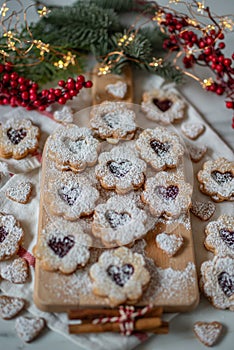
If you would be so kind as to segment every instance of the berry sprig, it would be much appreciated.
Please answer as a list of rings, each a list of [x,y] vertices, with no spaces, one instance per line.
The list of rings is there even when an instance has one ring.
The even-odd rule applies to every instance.
[[[29,110],[36,110],[43,111],[50,105],[56,102],[63,105],[64,104],[78,94],[82,88],[92,88],[92,80],[85,81],[85,77],[82,75],[77,76],[76,80],[69,77],[67,81],[61,80],[58,82],[59,88],[44,89],[38,92],[39,87],[37,83],[18,75],[18,73],[14,71],[12,63],[8,63],[4,64],[0,64],[0,105],[10,105],[13,107],[21,106]]]
[[[196,21],[191,21],[191,19],[185,15],[174,13],[164,11],[164,18],[159,24],[166,30],[169,35],[169,38],[164,40],[163,48],[172,51],[177,51],[184,54],[182,61],[186,69],[190,69],[196,65],[207,67],[215,74],[215,81],[211,78],[205,81],[200,81],[205,89],[219,95],[226,93],[227,98],[226,103],[226,107],[230,109],[234,109],[234,70],[232,66],[233,65],[234,53],[231,58],[225,56],[222,51],[225,47],[224,36],[223,30],[213,18],[208,7],[204,9],[214,25],[205,28]],[[191,26],[193,30],[190,30]]]

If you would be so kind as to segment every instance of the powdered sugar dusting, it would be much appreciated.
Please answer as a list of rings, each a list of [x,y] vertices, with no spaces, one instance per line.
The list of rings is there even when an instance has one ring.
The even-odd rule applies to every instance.
[[[195,333],[201,342],[205,344],[207,346],[211,346],[215,344],[219,337],[221,333],[222,329],[222,324],[218,322],[209,322],[211,323],[205,322],[197,322],[194,324],[194,328],[193,328]]]

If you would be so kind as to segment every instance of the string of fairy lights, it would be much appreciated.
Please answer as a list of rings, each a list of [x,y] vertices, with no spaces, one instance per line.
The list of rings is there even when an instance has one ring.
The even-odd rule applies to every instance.
[[[19,9],[11,12],[9,5],[10,0],[6,0],[2,5],[0,9],[0,22],[3,32],[3,36],[6,40],[5,44],[0,44],[0,55],[6,63],[10,56],[9,51],[16,52],[18,56],[25,59],[25,66],[27,66],[27,60],[33,48],[39,49],[39,58],[34,62],[29,65],[35,65],[46,59],[49,53],[58,58],[52,63],[56,68],[66,70],[69,65],[75,65],[77,62],[77,55],[70,51],[65,52],[61,52],[58,47],[54,47],[50,44],[42,42],[39,38],[34,38],[30,30],[27,20],[27,13],[30,7],[35,5],[33,4],[24,9],[23,2],[19,0],[14,0],[18,3]],[[218,32],[218,36],[213,40],[218,40],[223,32],[232,31],[234,26],[233,15],[218,16],[210,11],[209,7],[206,6],[205,0],[199,1],[192,0],[188,1],[178,0],[169,0],[168,6],[160,6],[155,2],[155,13],[144,23],[151,22],[155,23],[164,34],[170,32],[170,28],[165,27],[166,18],[168,11],[175,15],[183,15],[186,20],[188,26],[194,30],[208,36],[212,30]],[[109,52],[103,59],[102,63],[99,68],[98,75],[108,75],[123,57],[141,64],[146,63],[136,59],[127,57],[124,49],[129,45],[133,44],[139,30],[139,26],[136,22],[117,42],[117,46],[115,51]],[[179,59],[185,55],[188,59],[192,55],[194,57],[202,54],[209,45],[201,47],[189,44],[185,45],[176,52],[171,51],[163,57],[152,57],[152,61],[147,63],[150,67],[156,70],[164,65],[166,61],[170,59],[170,55],[173,54],[173,63],[179,70]],[[182,68],[183,73],[198,81],[204,89],[211,86],[215,82],[211,76],[202,79],[193,72],[186,69]],[[27,40],[19,39],[18,32],[19,23],[22,16],[28,32]],[[43,5],[37,11],[38,17],[46,17],[52,11]],[[177,4],[185,7],[187,15],[179,12]],[[182,27],[179,36],[183,35],[184,27]],[[154,5],[152,2],[151,10]],[[12,22],[14,25],[12,30]]]

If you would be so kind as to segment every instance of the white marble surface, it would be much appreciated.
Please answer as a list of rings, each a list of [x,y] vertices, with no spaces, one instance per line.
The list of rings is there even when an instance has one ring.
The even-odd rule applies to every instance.
[[[229,350],[233,349],[234,331],[233,313],[214,309],[207,301],[202,298],[201,302],[195,311],[185,314],[181,314],[174,318],[170,324],[170,331],[169,335],[160,335],[152,337],[146,342],[137,347],[137,350],[151,350],[155,349],[162,350],[179,350],[182,348],[188,348],[191,350],[199,350],[205,349],[205,346],[198,342],[193,333],[192,328],[193,323],[199,320],[210,321],[216,320],[222,322],[224,326],[224,333],[220,341],[214,348],[216,349]],[[211,93],[206,92],[194,81],[190,79],[186,79],[186,83],[179,89],[184,95],[196,108],[204,118],[230,147],[234,150],[234,131],[231,127],[231,123],[232,115],[231,111],[226,109],[224,105],[224,98]],[[36,350],[56,348],[58,350],[82,350],[59,334],[48,330],[44,331],[43,336],[41,336],[31,344],[25,344],[15,335],[14,326],[15,320],[7,321],[0,320],[0,350],[32,349]],[[233,12],[233,0],[207,0],[206,3],[212,5],[216,13],[223,14]],[[233,46],[233,34],[229,34],[226,39],[227,44],[232,50]],[[67,3],[73,1],[53,1],[51,0],[44,3]],[[164,4],[168,1],[160,0],[159,4]]]

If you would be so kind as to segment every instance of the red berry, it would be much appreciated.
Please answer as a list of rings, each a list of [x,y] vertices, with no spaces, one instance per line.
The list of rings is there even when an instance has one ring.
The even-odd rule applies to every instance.
[[[18,74],[16,72],[12,72],[14,73],[11,73],[10,78],[13,80],[17,80],[18,78]]]
[[[41,106],[40,105],[38,109],[40,110],[38,111],[44,111],[46,108],[46,106],[42,105]]]
[[[64,80],[60,80],[58,83],[59,86],[64,87],[66,83],[65,82]]]
[[[55,100],[55,94],[52,92],[48,94],[48,100],[53,101]]]
[[[210,32],[211,35],[215,35],[216,33],[216,32],[213,28]]]
[[[216,63],[217,61],[217,57],[216,57],[213,55],[211,59],[213,63]]]
[[[9,72],[12,70],[13,66],[14,65],[10,62],[6,62],[5,66],[5,70]]]
[[[225,47],[225,43],[224,42],[220,42],[218,46],[219,46],[220,49],[224,49]]]
[[[10,75],[7,73],[6,72],[3,76],[3,80],[6,82],[10,80]]]
[[[176,28],[177,30],[181,30],[183,26],[181,23],[177,23],[179,24],[176,24]]]
[[[217,88],[215,84],[212,84],[210,87],[210,91],[215,92]]]
[[[25,107],[29,106],[28,105],[28,102],[24,101],[23,100],[20,104],[20,106]]]
[[[0,73],[1,73],[5,70],[5,66],[2,64],[0,64]]]
[[[226,101],[226,106],[228,109],[232,109],[234,106],[233,101]]]
[[[205,42],[204,41],[200,41],[199,43],[199,47],[202,48],[206,47],[205,46]]]
[[[23,84],[19,86],[20,91],[26,91],[27,90],[27,86]]]
[[[72,97],[71,96],[69,92],[64,93],[64,96],[63,97],[67,100],[68,100]]]
[[[215,66],[217,67],[215,68],[218,73],[219,71],[219,73],[223,71],[223,66],[219,64]]]
[[[218,36],[219,39],[223,40],[224,38],[224,34],[222,33],[221,32]]]
[[[31,86],[31,89],[36,90],[38,89],[38,84],[37,83],[33,83]]]
[[[62,92],[61,89],[55,89],[54,92],[56,96],[61,96]]]
[[[23,77],[19,77],[18,79],[18,83],[21,84],[23,84],[25,80],[25,78]]]
[[[26,91],[24,91],[21,95],[21,96],[23,100],[27,100],[29,96],[28,92]]]
[[[77,78],[77,82],[80,83],[86,82],[85,81],[85,77],[83,75],[79,75]]]
[[[78,93],[78,91],[73,89],[72,88],[69,92],[72,97],[76,96]]]
[[[73,82],[74,83],[75,82],[73,78],[69,77],[71,78],[68,78],[67,83],[72,83]]]
[[[16,107],[17,105],[17,101],[16,97],[11,97],[10,102],[10,103],[12,107]]]
[[[234,52],[232,55],[232,59],[234,60]]]
[[[87,88],[91,88],[93,85],[92,81],[88,80],[89,81],[86,81],[84,85],[86,89]]]
[[[226,60],[225,58],[223,62],[225,66],[231,66],[232,61],[230,60],[232,59],[226,58]]]
[[[39,100],[35,100],[33,103],[33,104],[35,107],[39,107],[41,105],[41,101]]]
[[[67,83],[67,87],[70,91],[71,90],[75,88],[75,82],[73,81]]]
[[[30,99],[31,101],[35,101],[37,98],[37,94],[33,93],[30,94]]]
[[[171,13],[167,13],[165,17],[166,17],[167,20],[171,20],[173,17]]]
[[[76,88],[78,90],[82,89],[83,85],[82,83],[78,82],[78,84],[77,82],[75,86]]]
[[[222,63],[224,60],[224,56],[222,55],[218,57],[218,61]]]
[[[213,38],[212,37],[208,37],[206,40],[207,44],[210,45],[213,43]]]
[[[224,91],[223,89],[224,88],[218,87],[216,91],[216,92],[218,95],[222,95]]]
[[[10,84],[12,88],[16,88],[18,86],[18,82],[14,80],[13,81],[12,80]]]
[[[60,97],[58,100],[58,103],[61,104],[65,104],[66,103],[66,99],[64,97]]]
[[[9,102],[8,98],[4,97],[6,98],[3,98],[3,104],[5,105],[9,104]]]
[[[211,66],[211,67],[213,70],[216,69],[216,63],[212,63]]]
[[[42,96],[44,97],[48,96],[49,91],[45,89],[41,91]]]
[[[208,47],[204,49],[204,53],[207,55],[210,55],[212,51],[210,47]]]

